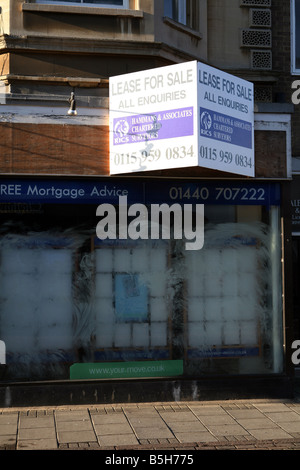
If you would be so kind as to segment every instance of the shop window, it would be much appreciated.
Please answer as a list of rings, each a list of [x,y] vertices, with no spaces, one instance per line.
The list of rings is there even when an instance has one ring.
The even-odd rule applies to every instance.
[[[199,0],[165,0],[164,8],[165,10],[165,16],[192,29],[197,30],[199,29]]]
[[[297,74],[300,73],[300,0],[292,0],[291,5],[291,16],[292,36],[291,40],[292,44],[291,43],[292,57],[292,72]]]
[[[10,221],[11,214],[7,214],[7,222],[3,224],[0,242],[0,340],[5,342],[7,357],[7,379],[14,380],[69,379],[71,365],[81,363],[94,364],[153,361],[182,361],[184,377],[196,378],[201,376],[281,373],[283,365],[280,218],[280,207],[276,198],[271,199],[273,188],[241,186],[239,202],[234,205],[232,199],[237,200],[237,186],[222,188],[219,184],[202,186],[202,194],[205,198],[205,212],[204,245],[200,250],[187,250],[184,241],[171,236],[171,239],[99,240],[95,232],[96,206],[70,204],[66,206],[55,204],[29,221],[30,215],[15,215],[14,223]],[[151,195],[165,200],[162,190],[169,189],[166,182]],[[175,186],[172,182],[172,203]],[[271,200],[262,200],[268,194]]]

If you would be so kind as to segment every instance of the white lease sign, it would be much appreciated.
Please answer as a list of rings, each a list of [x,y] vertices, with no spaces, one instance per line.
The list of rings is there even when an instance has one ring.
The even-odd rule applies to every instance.
[[[196,61],[183,63],[114,77],[110,78],[109,88],[110,98],[110,174],[117,174],[198,166],[248,176],[255,176],[254,151],[254,120],[253,85],[249,82]]]

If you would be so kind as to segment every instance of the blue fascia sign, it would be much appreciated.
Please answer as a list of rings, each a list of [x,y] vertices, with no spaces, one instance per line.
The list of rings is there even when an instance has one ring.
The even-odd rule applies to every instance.
[[[119,196],[126,196],[128,204],[136,203],[151,204],[171,203],[190,204],[259,205],[280,205],[280,184],[268,182],[216,181],[203,181],[155,180],[155,184],[150,180],[142,180],[98,179],[85,180],[75,179],[62,180],[56,179],[21,179],[2,178],[0,182],[0,203],[60,204],[100,204],[104,203],[119,204]]]

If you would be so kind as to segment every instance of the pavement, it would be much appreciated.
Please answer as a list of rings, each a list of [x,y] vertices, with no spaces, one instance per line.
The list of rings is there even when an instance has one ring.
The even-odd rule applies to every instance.
[[[0,450],[100,450],[112,453],[114,459],[117,451],[126,451],[134,455],[140,450],[153,452],[170,451],[174,453],[193,452],[197,450],[300,450],[300,400],[255,399],[255,400],[170,402],[156,403],[137,403],[44,407],[35,407],[6,408],[0,409]]]

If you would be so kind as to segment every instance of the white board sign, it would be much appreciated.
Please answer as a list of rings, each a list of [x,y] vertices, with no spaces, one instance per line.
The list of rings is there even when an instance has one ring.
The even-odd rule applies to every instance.
[[[196,61],[183,63],[110,78],[110,174],[117,174],[199,166],[254,177],[254,135],[253,84]]]

